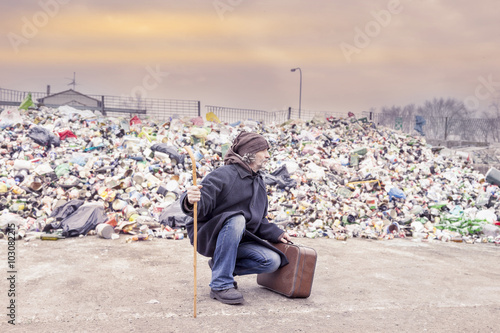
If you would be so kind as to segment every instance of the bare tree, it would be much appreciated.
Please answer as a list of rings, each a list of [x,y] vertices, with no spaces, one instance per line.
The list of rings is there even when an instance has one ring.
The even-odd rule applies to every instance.
[[[485,134],[484,132],[485,141],[498,142],[500,141],[500,108],[498,100],[490,104],[488,109],[482,112],[481,117],[487,120],[487,122],[485,125]]]
[[[382,116],[379,117],[379,123],[388,126],[393,127],[397,118],[400,118],[404,125],[402,129],[408,133],[414,133],[415,116],[421,116],[426,120],[426,124],[423,129],[425,133],[426,137],[434,139],[443,139],[451,137],[460,137],[472,134],[468,130],[468,123],[466,120],[472,116],[472,112],[467,110],[463,102],[456,99],[433,98],[435,99],[426,101],[423,105],[418,107],[414,104],[410,104],[403,107],[396,106],[388,107],[383,107],[381,110]]]
[[[387,127],[394,128],[396,123],[396,119],[400,117],[402,112],[401,107],[395,106],[391,106],[393,107],[382,107],[381,112],[381,113],[377,115],[376,121],[378,125],[382,125]]]

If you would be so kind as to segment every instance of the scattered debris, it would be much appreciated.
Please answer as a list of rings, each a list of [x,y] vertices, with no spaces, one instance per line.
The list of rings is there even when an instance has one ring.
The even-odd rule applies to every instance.
[[[324,237],[345,241],[352,237],[376,239],[411,238],[415,241],[449,241],[469,243],[500,243],[498,188],[500,181],[500,172],[492,167],[486,176],[474,170],[472,153],[462,153],[428,145],[423,137],[414,137],[351,118],[318,117],[309,122],[294,120],[281,124],[264,124],[254,121],[244,121],[231,124],[223,124],[211,115],[210,120],[175,118],[163,123],[150,119],[105,117],[98,112],[82,111],[66,106],[56,109],[44,107],[26,110],[11,108],[0,113],[0,230],[5,236],[14,225],[17,238],[55,240],[78,236],[97,235],[104,239],[116,239],[125,234],[125,242],[160,239],[182,240],[185,236],[186,217],[180,209],[178,197],[191,184],[190,159],[185,157],[183,146],[190,145],[195,153],[199,179],[222,164],[223,157],[233,139],[241,130],[260,132],[271,144],[271,159],[263,176],[268,188],[269,205],[268,214],[270,220],[280,225],[293,236],[315,238]]]

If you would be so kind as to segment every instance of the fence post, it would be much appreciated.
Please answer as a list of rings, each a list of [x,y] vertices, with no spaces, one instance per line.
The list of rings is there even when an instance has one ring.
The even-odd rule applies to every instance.
[[[101,98],[101,113],[104,115],[106,115],[105,108],[104,99],[104,95],[102,95]]]
[[[448,117],[445,117],[445,127],[444,136],[444,140],[447,140],[447,129]]]
[[[290,120],[291,118],[291,107],[289,107],[288,110],[288,116],[287,120]]]
[[[197,105],[198,103],[198,116],[201,116],[201,112],[200,101],[198,101]]]

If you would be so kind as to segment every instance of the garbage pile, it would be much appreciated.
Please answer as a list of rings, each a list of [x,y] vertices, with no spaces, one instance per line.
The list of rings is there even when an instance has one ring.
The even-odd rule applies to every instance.
[[[192,182],[191,164],[184,147],[189,146],[195,152],[198,180],[222,164],[223,158],[232,141],[241,130],[262,133],[271,144],[271,159],[263,175],[268,188],[269,208],[268,217],[293,236],[313,238],[324,237],[341,240],[357,237],[372,239],[410,238],[415,241],[445,241],[500,244],[498,186],[500,182],[500,171],[494,170],[487,176],[475,171],[470,158],[452,153],[445,148],[428,146],[423,137],[414,137],[353,118],[316,118],[310,121],[293,120],[282,124],[265,124],[250,120],[229,124],[220,122],[214,114],[207,115],[208,122],[201,118],[173,118],[165,122],[135,117],[128,119],[102,115],[98,112],[82,111],[65,105],[56,109],[44,107],[25,110],[11,107],[0,112],[0,237],[13,234],[28,241],[36,238],[51,240],[96,234],[103,238],[114,239],[124,236],[127,242],[157,239],[184,239],[186,218],[180,209],[178,197]]]

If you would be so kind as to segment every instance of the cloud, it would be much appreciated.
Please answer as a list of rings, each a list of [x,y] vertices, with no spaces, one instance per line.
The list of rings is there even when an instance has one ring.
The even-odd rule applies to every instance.
[[[158,65],[172,74],[160,89],[150,94],[164,95],[163,88],[180,96],[198,95],[211,100],[221,98],[219,104],[234,103],[241,107],[256,108],[253,103],[272,108],[296,103],[297,77],[288,71],[293,67],[302,67],[304,74],[303,107],[324,109],[351,105],[360,108],[409,102],[456,93],[457,99],[473,94],[479,76],[493,74],[497,82],[500,76],[496,71],[500,42],[497,31],[500,2],[485,0],[479,5],[463,0],[400,0],[401,12],[391,15],[388,24],[377,22],[377,14],[385,13],[392,0],[335,2],[329,1],[224,1],[233,7],[221,16],[210,1],[118,1],[74,0],[59,8],[58,14],[53,17],[15,51],[7,38],[0,39],[0,68],[5,82],[20,82],[12,76],[31,75],[30,79],[65,77],[75,71],[88,73],[88,79],[114,85],[114,91],[127,91],[141,80],[144,67]],[[23,36],[23,22],[32,20],[35,14],[42,10],[38,2],[19,0],[0,4],[3,15],[0,30]],[[349,63],[339,47],[341,43],[351,44],[358,49]],[[358,32],[368,35],[367,45],[361,47],[355,43]],[[99,83],[104,90],[106,85]]]

